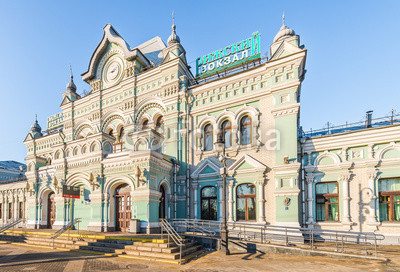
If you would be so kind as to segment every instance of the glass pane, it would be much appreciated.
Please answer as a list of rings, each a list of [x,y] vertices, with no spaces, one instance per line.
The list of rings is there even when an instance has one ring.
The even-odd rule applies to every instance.
[[[387,203],[380,203],[379,206],[379,211],[380,221],[389,221],[389,204]]]
[[[240,131],[241,135],[241,143],[242,145],[249,144],[250,142],[250,122],[250,118],[246,116],[247,117],[242,118],[241,121]]]
[[[317,221],[325,221],[325,205],[323,204],[318,204],[317,202],[316,209],[316,213]]]
[[[238,198],[237,201],[237,220],[243,220],[247,219],[245,217],[245,199],[243,198]]]
[[[229,128],[228,130],[224,130],[224,137],[225,143],[225,147],[230,147],[231,145],[231,131]]]
[[[204,150],[208,151],[213,149],[213,130],[211,125],[209,124],[205,126],[204,131]]]
[[[321,194],[334,193],[338,193],[337,183],[330,183],[324,182],[326,183],[321,182],[316,184],[316,194]]]
[[[201,203],[201,219],[205,220],[209,220],[210,215],[209,212],[209,204],[208,200],[202,200]]]
[[[399,191],[400,189],[400,179],[383,179],[379,181],[379,191]]]
[[[329,198],[329,201],[328,199],[329,203],[338,203],[338,198],[334,197],[336,198]]]
[[[317,183],[316,186],[316,194],[323,194],[327,193],[327,187],[326,183]]]
[[[248,203],[247,203],[248,205],[248,220],[256,220],[256,213],[255,198],[249,198],[247,199]]]
[[[337,183],[327,183],[327,188],[328,192],[326,193],[336,193],[338,192],[337,187]]]
[[[338,221],[338,204],[330,204],[328,208],[329,216],[329,220],[332,221]]]
[[[396,221],[400,221],[400,202],[395,202],[394,205],[394,220]]]
[[[323,198],[317,198],[317,203],[320,204],[324,204],[325,203],[325,199]]]
[[[209,220],[217,220],[217,199],[210,199],[210,215]]]
[[[248,195],[255,194],[255,186],[251,184],[242,184],[244,185],[239,185],[237,188],[237,195]]]
[[[204,187],[201,192],[202,192],[202,197],[216,197],[217,195],[217,191],[216,187]]]

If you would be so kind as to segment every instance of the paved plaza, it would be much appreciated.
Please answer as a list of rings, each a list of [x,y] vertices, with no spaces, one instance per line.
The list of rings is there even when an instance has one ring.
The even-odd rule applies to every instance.
[[[233,252],[231,256],[225,256],[217,252],[209,253],[184,265],[179,265],[157,262],[151,262],[125,258],[100,255],[86,254],[67,251],[62,251],[45,248],[27,246],[4,244],[0,244],[0,271],[14,272],[15,271],[31,271],[56,272],[60,271],[69,272],[78,272],[83,271],[87,272],[104,271],[195,271],[203,272],[224,271],[315,271],[319,270],[332,271],[400,271],[400,253],[397,247],[389,251],[391,262],[366,261],[346,259],[336,259],[321,257],[312,257],[281,255],[263,254],[256,254]]]

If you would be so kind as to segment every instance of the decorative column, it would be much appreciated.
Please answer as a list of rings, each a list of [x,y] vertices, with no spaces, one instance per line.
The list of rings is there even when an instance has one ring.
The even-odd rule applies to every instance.
[[[311,166],[312,160],[312,152],[307,152],[307,166]]]
[[[223,182],[221,181],[219,181],[217,185],[218,186],[219,198],[218,205],[219,203],[219,214],[218,212],[219,221],[222,221],[223,219],[223,206],[222,208],[223,200]]]
[[[370,227],[371,225],[371,230],[377,230],[377,225],[378,227],[379,223],[377,220],[376,207],[376,200],[377,198],[375,188],[375,178],[376,180],[378,170],[376,169],[370,169],[368,172],[369,188],[370,198],[369,213],[367,223]]]
[[[340,181],[342,182],[343,190],[342,189],[343,194],[342,198],[343,202],[343,213],[342,224],[345,225],[349,229],[352,224],[350,218],[350,203],[349,186],[349,182],[351,177],[351,173],[345,173],[340,176]]]
[[[257,182],[259,189],[259,197],[258,201],[259,205],[258,211],[259,209],[259,214],[257,222],[261,224],[265,224],[266,223],[265,212],[265,202],[266,202],[264,194],[264,189],[265,179],[259,179]]]
[[[234,221],[233,216],[233,206],[234,202],[233,197],[234,197],[233,192],[234,180],[230,180],[229,182],[228,193],[228,222],[232,222]]]
[[[306,224],[311,225],[315,224],[314,223],[313,208],[313,200],[314,202],[313,195],[313,189],[314,177],[312,174],[308,174],[306,175],[307,185],[308,185],[307,189],[308,197],[307,195],[308,209],[308,219],[306,223]]]
[[[193,183],[192,186],[194,198],[194,208],[193,206],[194,212],[194,219],[199,219],[198,216],[198,187],[199,187],[198,183]]]

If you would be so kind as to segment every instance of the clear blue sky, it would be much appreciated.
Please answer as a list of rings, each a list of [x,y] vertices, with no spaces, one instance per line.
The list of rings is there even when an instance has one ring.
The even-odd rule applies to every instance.
[[[69,79],[69,63],[72,64],[78,92],[91,88],[81,80],[80,74],[86,71],[92,53],[101,39],[103,26],[110,22],[132,47],[158,35],[166,42],[171,30],[171,12],[175,9],[177,30],[187,54],[188,61],[193,62],[197,57],[247,37],[256,30],[261,32],[262,51],[266,54],[274,36],[280,28],[282,12],[286,14],[286,24],[295,30],[308,50],[306,67],[308,71],[302,87],[301,123],[305,129],[322,127],[329,121],[337,125],[349,121],[361,121],[366,110],[374,110],[374,116],[384,116],[393,109],[400,111],[399,94],[400,34],[400,1],[233,1],[98,1],[0,1],[1,51],[0,78],[0,160],[11,160],[23,161],[27,153],[23,141],[37,113],[40,124],[45,130],[47,117],[60,111],[61,96]]]

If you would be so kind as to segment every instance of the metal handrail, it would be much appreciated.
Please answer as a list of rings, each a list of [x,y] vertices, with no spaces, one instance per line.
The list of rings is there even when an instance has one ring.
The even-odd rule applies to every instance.
[[[76,224],[78,223],[78,226],[80,221],[81,223],[81,218],[75,218],[74,220],[69,222],[69,223],[65,225],[54,233],[54,234],[49,238],[53,240],[53,247],[54,249],[54,245],[55,239],[62,235],[63,233],[71,228]],[[68,234],[68,241],[69,239],[69,232]],[[79,232],[79,227],[78,230]]]
[[[237,239],[261,243],[283,242],[287,247],[296,244],[310,244],[311,250],[314,250],[316,242],[320,247],[327,247],[335,245],[335,251],[344,253],[345,246],[350,246],[357,251],[357,246],[363,246],[365,251],[363,253],[368,254],[368,247],[373,247],[375,255],[377,257],[377,243],[385,239],[384,235],[371,232],[355,232],[335,230],[328,230],[307,228],[284,226],[270,225],[246,222],[228,222],[229,236],[233,239]],[[192,219],[172,219],[172,225],[181,232],[188,232],[189,230],[198,229],[207,224],[210,232],[213,231],[208,237],[216,237],[220,239],[220,235],[222,228],[222,222],[218,221],[212,221]],[[193,230],[193,236],[197,235]]]
[[[0,227],[0,233],[2,233],[11,228],[17,225],[18,224],[24,220],[21,218],[19,219],[18,219],[10,223],[5,226],[4,225],[1,229]]]
[[[183,240],[181,236],[178,233],[170,224],[166,219],[160,219],[161,231],[163,231],[161,232],[163,238],[163,232],[166,231],[168,235],[168,247],[169,245],[169,238],[171,237],[173,241],[180,249],[180,257],[179,262],[181,265],[182,261],[182,254]]]

